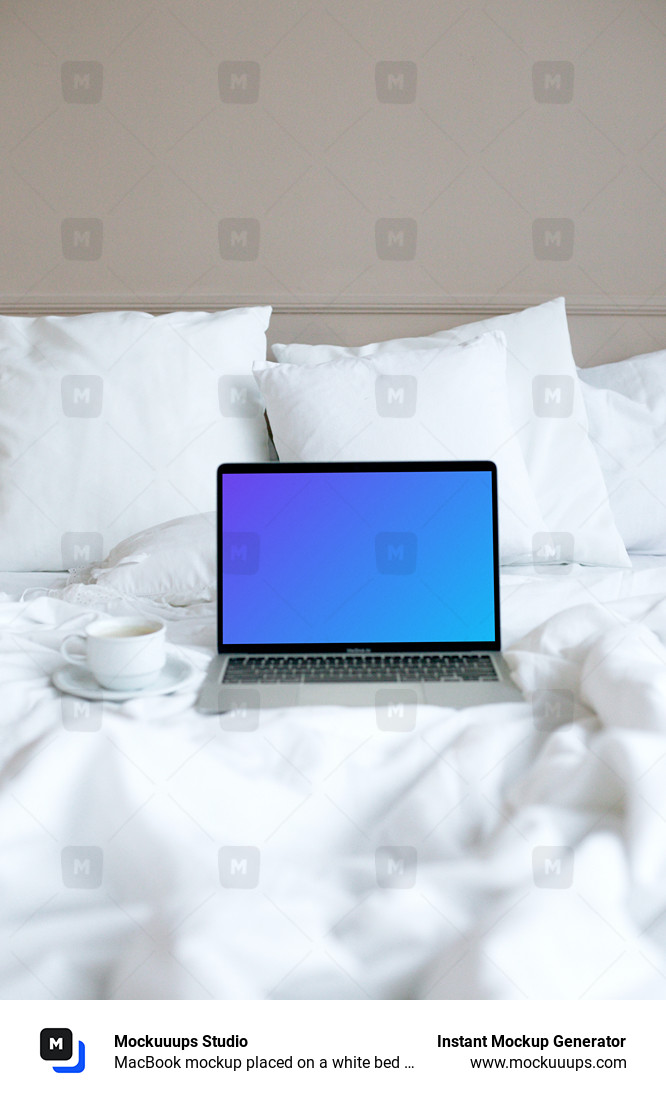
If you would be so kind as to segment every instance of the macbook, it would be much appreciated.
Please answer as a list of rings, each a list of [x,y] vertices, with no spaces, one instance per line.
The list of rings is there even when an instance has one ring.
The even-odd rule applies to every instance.
[[[260,708],[323,704],[394,709],[421,704],[460,707],[521,699],[500,651],[499,563],[496,465],[490,462],[313,463],[224,464],[218,469],[218,655],[212,662],[197,705],[204,712],[252,711]]]

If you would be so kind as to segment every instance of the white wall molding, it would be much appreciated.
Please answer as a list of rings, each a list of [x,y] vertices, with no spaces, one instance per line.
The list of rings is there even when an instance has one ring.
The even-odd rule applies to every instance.
[[[454,298],[419,298],[398,300],[377,298],[372,300],[316,298],[305,300],[274,300],[269,303],[263,298],[243,296],[231,300],[211,295],[181,299],[156,297],[134,298],[100,296],[72,297],[0,296],[0,313],[8,315],[23,315],[74,314],[99,311],[126,310],[142,310],[152,313],[162,313],[182,310],[203,311],[223,310],[236,307],[272,304],[275,314],[328,316],[335,315],[461,315],[480,316],[513,312],[536,305],[554,296],[546,294],[541,296],[474,296]],[[567,301],[568,315],[630,317],[666,316],[666,298],[639,299],[635,298],[619,298],[613,301],[607,297],[595,299],[568,296]]]

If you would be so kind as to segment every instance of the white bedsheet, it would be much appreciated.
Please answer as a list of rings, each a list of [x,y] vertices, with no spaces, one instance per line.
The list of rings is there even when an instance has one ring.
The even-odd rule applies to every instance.
[[[19,599],[25,594],[40,591],[59,590],[67,583],[68,574],[63,572],[56,573],[36,572],[8,572],[0,571],[0,593]]]
[[[663,997],[666,993],[666,652],[666,564],[644,558],[633,571],[574,568],[549,578],[526,570],[505,571],[502,582],[504,645],[526,702],[457,712],[421,707],[412,732],[379,731],[373,709],[311,708],[264,712],[255,731],[229,731],[223,718],[199,716],[192,708],[195,691],[105,707],[88,719],[100,729],[75,729],[77,715],[49,683],[62,637],[100,608],[44,595],[18,602],[15,587],[0,601],[0,898],[0,996],[23,998],[162,998],[369,997],[504,998]],[[214,641],[214,609],[202,605],[183,611],[153,608],[168,618],[169,637],[203,675]],[[90,889],[63,885],[63,848],[89,848],[94,871],[102,851],[102,883]],[[244,890],[221,885],[220,869],[240,868],[245,857],[249,875],[259,858],[258,885]]]

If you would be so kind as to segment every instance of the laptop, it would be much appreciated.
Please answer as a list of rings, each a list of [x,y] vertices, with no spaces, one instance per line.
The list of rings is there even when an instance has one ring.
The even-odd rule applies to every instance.
[[[212,662],[197,705],[207,713],[246,712],[264,708],[323,704],[393,709],[421,704],[461,707],[522,699],[500,652],[500,629],[497,472],[492,462],[228,463],[218,469],[218,655]]]

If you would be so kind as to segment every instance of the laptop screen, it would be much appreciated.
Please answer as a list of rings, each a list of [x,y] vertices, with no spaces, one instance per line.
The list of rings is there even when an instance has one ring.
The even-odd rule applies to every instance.
[[[495,469],[491,463],[277,464],[221,467],[219,513],[220,650],[344,650],[351,647],[387,650],[499,648]]]

